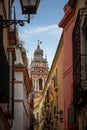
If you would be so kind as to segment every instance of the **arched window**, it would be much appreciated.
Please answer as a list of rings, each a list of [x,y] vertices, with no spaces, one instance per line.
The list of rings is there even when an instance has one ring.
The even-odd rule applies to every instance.
[[[40,77],[39,82],[39,90],[42,90],[42,79]]]

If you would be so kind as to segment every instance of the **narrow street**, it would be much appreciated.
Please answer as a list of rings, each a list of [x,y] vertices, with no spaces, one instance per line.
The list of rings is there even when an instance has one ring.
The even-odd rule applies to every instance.
[[[55,1],[48,0],[41,1],[43,0],[0,0],[0,64],[0,130],[87,130],[87,35],[87,0],[62,0]]]

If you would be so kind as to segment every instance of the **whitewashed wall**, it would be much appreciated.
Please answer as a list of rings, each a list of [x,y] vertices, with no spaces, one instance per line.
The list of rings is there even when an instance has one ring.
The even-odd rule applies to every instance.
[[[29,128],[29,105],[27,99],[28,99],[26,93],[26,87],[24,81],[24,73],[22,72],[15,72],[15,77],[14,75],[15,80],[14,89],[14,115],[13,126],[11,130],[27,130],[25,129]],[[16,65],[20,63],[23,64],[22,56],[20,50],[21,49],[16,49],[16,61],[15,63]]]

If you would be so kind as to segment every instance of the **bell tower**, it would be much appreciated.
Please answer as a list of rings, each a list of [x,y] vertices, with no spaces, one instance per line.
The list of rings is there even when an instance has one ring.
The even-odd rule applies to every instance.
[[[34,55],[30,65],[30,70],[33,86],[33,88],[32,88],[35,94],[35,98],[36,96],[38,98],[42,93],[42,91],[44,88],[45,83],[47,79],[49,71],[47,57],[44,58],[44,56],[43,51],[40,47],[41,42],[38,40],[38,44],[36,50],[34,51]]]

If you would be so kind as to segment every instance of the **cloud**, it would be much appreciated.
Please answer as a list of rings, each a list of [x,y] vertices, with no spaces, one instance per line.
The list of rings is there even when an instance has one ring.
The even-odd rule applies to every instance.
[[[32,36],[30,37],[37,35],[43,34],[44,33],[52,36],[53,35],[57,35],[61,33],[61,28],[57,28],[59,27],[56,25],[51,25],[47,26],[33,26],[32,28],[32,26],[28,28],[21,30],[18,31],[22,33],[20,33],[20,37],[24,38],[22,37]]]
[[[59,26],[57,25],[53,24],[55,25],[43,26],[28,26],[26,27],[25,25],[25,28],[18,28],[20,29],[19,32],[19,38],[24,41],[25,45],[24,43],[24,48],[25,46],[26,50],[28,50],[28,56],[29,58],[33,57],[34,50],[36,49],[37,45],[37,40],[39,39],[43,42],[42,47],[43,45],[42,49],[46,51],[43,53],[46,53],[48,58],[47,57],[48,61],[50,67],[51,66],[52,60],[56,50],[58,43],[59,40],[62,32],[62,29],[57,27]]]

